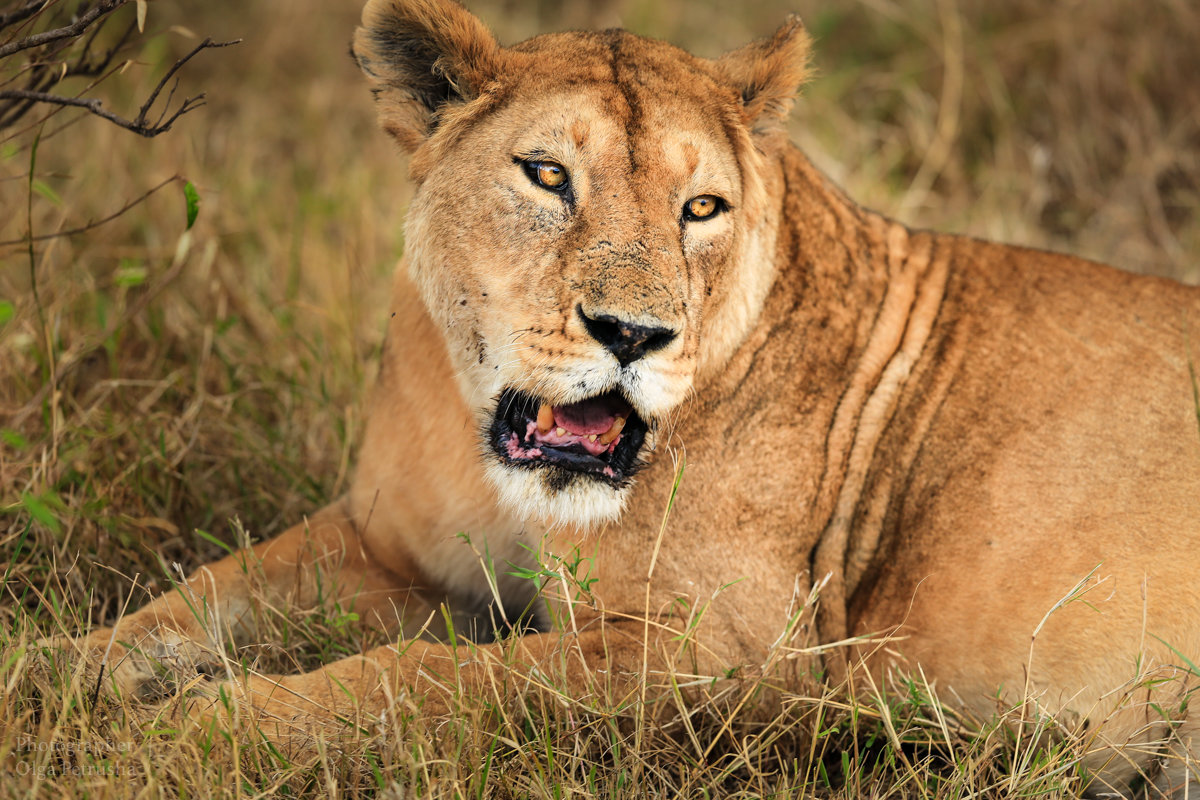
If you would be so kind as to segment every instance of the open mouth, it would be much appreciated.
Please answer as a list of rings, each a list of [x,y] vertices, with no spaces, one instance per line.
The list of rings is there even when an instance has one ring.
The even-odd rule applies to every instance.
[[[500,396],[490,430],[490,441],[495,451],[505,463],[531,467],[552,467],[605,479],[618,484],[632,476],[643,464],[638,458],[648,427],[628,402],[617,392],[611,392],[568,405],[555,406],[513,389],[506,389]]]

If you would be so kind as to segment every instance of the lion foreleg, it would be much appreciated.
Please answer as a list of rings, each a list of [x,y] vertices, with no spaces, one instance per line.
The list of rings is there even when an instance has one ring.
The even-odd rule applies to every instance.
[[[218,672],[223,660],[225,642],[252,641],[272,620],[333,603],[350,608],[369,624],[398,628],[400,612],[409,598],[408,587],[372,560],[340,501],[267,542],[237,550],[223,559],[200,568],[142,608],[121,618],[113,628],[94,631],[73,644],[101,685],[146,697],[190,676]]]
[[[453,646],[418,639],[377,648],[362,655],[347,658],[310,673],[284,676],[237,676],[210,688],[203,700],[192,702],[191,715],[209,725],[230,715],[283,748],[302,749],[337,732],[382,730],[399,716],[434,719],[452,714],[461,700],[476,704],[481,697],[493,697],[498,708],[535,708],[550,705],[579,706],[582,710],[624,707],[642,685],[670,685],[668,659],[655,651],[646,651],[640,639],[641,626],[606,625],[575,634],[533,634],[484,645],[462,641]]]

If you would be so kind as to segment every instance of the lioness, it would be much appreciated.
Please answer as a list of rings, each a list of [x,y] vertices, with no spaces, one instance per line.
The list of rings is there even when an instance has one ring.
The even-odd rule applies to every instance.
[[[923,671],[947,699],[980,716],[1021,701],[1075,722],[1103,723],[1108,748],[1087,765],[1118,791],[1153,762],[1152,740],[1180,756],[1159,778],[1164,789],[1184,787],[1196,724],[1185,709],[1200,658],[1200,600],[1193,573],[1200,522],[1200,446],[1187,331],[1200,328],[1200,291],[1068,257],[911,229],[853,204],[786,140],[782,124],[805,74],[810,41],[798,21],[714,61],[621,31],[543,35],[507,49],[453,0],[369,0],[352,48],[373,89],[382,126],[408,153],[416,194],[408,216],[406,265],[397,274],[383,362],[353,485],[346,497],[253,552],[262,569],[245,569],[245,553],[199,570],[185,586],[83,641],[92,653],[116,639],[112,678],[127,691],[149,685],[156,665],[201,662],[224,630],[254,636],[247,575],[258,576],[276,603],[307,604],[334,578],[342,599],[378,624],[416,629],[443,602],[455,632],[480,642],[471,649],[424,639],[376,649],[309,674],[237,680],[227,687],[278,733],[382,705],[396,686],[426,695],[427,710],[445,705],[437,673],[481,692],[497,632],[522,631],[517,670],[538,670],[568,649],[576,676],[603,672],[616,682],[671,668],[672,640],[706,607],[686,671],[715,677],[741,665],[762,665],[780,644],[862,643],[812,652],[789,668],[842,674],[861,659],[878,675],[892,666]],[[558,615],[570,636],[552,628],[536,584],[508,565],[533,569],[538,551],[568,555],[574,546],[591,555],[590,598]]]

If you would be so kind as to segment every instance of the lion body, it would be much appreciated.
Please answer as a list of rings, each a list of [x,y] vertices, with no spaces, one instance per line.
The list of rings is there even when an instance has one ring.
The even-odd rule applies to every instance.
[[[301,535],[335,553],[348,593],[381,624],[420,625],[422,613],[395,614],[407,604],[449,604],[455,626],[487,639],[499,613],[514,619],[535,600],[536,586],[501,565],[533,566],[537,552],[587,554],[594,597],[567,610],[586,663],[635,673],[650,646],[667,644],[705,608],[695,669],[717,676],[793,647],[787,670],[841,672],[863,659],[877,677],[894,667],[924,674],[941,693],[979,716],[1032,699],[1044,712],[1105,725],[1113,747],[1165,738],[1164,708],[1186,752],[1193,728],[1180,703],[1196,684],[1186,665],[1200,662],[1196,542],[1200,529],[1200,447],[1187,326],[1200,320],[1200,291],[1063,256],[908,229],[849,202],[784,138],[779,125],[803,76],[807,41],[797,23],[713,63],[623,32],[548,35],[505,50],[463,9],[441,0],[371,0],[354,49],[375,88],[382,124],[409,152],[417,192],[408,222],[407,263],[396,279],[382,365],[352,489],[334,508],[255,551],[295,602]],[[640,471],[600,478],[542,464],[520,430],[508,433],[501,400],[514,389],[567,409],[616,390],[648,424]],[[412,685],[447,650],[431,645],[276,680],[325,699],[326,672],[369,697],[383,672]],[[652,354],[615,360],[597,341],[596,319],[664,333]],[[234,614],[240,608],[235,567],[217,564],[193,580]],[[1147,761],[1099,749],[1090,763],[1118,788]],[[547,160],[571,174],[570,195],[532,183],[528,164]],[[129,624],[186,628],[166,596]],[[712,220],[679,215],[689,198],[712,196],[722,202]],[[527,637],[533,665],[558,642],[545,632]],[[251,685],[244,696],[269,708],[269,692]],[[548,616],[534,615],[528,625],[546,632]]]
[[[678,462],[660,456],[643,473],[620,519],[589,539],[601,606],[622,614],[641,611],[646,566],[658,549],[653,608],[715,598],[705,623],[705,643],[724,660],[717,668],[762,661],[816,580],[842,613],[820,613],[809,643],[866,637],[861,650],[878,669],[894,665],[923,674],[982,720],[1033,695],[1045,711],[1076,720],[1104,720],[1110,740],[1135,744],[1163,737],[1165,726],[1157,708],[1176,708],[1193,685],[1186,664],[1200,656],[1200,593],[1186,565],[1200,518],[1200,439],[1188,365],[1186,322],[1200,310],[1200,293],[1165,280],[1136,276],[1072,257],[944,235],[912,232],[845,202],[795,150],[782,157],[783,186],[802,195],[782,198],[787,215],[829,223],[827,243],[799,228],[781,235],[777,276],[757,324],[722,370],[701,386],[673,426],[686,466],[662,541],[658,539]],[[434,362],[435,326],[404,273],[397,280],[387,356],[352,496],[359,514],[374,499],[374,518],[403,521],[365,525],[372,551],[397,568],[427,559],[422,578],[461,603],[485,605],[474,563],[448,557],[444,546],[459,531],[473,531],[506,559],[520,563],[543,531],[481,500],[477,427],[455,388],[449,354],[414,380],[412,365]],[[396,441],[415,426],[394,424],[422,401],[422,427],[460,431],[457,440],[442,439],[396,480]],[[855,253],[807,271],[794,253],[800,242],[811,250]],[[382,487],[405,487],[393,506],[423,513],[382,513]],[[1170,678],[1161,696],[1138,695],[1150,679]],[[870,643],[885,636],[896,640],[878,651]],[[1119,780],[1132,766],[1108,766]]]

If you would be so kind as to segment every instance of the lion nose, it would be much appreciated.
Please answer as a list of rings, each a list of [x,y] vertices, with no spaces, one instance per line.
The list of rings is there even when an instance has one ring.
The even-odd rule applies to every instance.
[[[588,315],[579,304],[577,311],[588,333],[616,357],[621,365],[626,365],[641,358],[647,354],[660,350],[670,344],[678,335],[677,331],[667,327],[637,323],[607,314]]]

